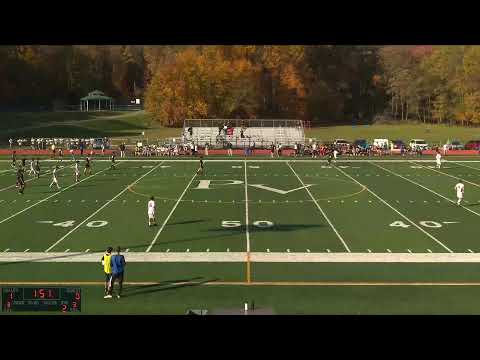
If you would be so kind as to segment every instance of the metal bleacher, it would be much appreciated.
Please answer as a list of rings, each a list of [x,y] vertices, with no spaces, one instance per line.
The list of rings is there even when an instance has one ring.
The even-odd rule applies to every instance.
[[[269,147],[272,143],[287,146],[292,146],[296,143],[300,144],[304,144],[305,140],[303,121],[299,120],[265,119],[185,119],[182,133],[184,142],[193,142],[201,146],[208,144],[213,148],[220,148],[224,147],[230,142],[234,148],[242,148],[255,146],[257,148],[264,148]],[[226,135],[223,129],[225,125],[231,129]],[[243,128],[243,138],[241,135]],[[191,127],[191,135],[189,130]]]

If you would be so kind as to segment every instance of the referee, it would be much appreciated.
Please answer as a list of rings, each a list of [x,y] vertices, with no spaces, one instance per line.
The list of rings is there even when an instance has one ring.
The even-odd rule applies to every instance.
[[[106,252],[102,257],[102,258],[101,262],[104,268],[105,276],[105,294],[104,298],[112,298],[111,291],[111,285],[112,271],[111,260],[113,248],[112,247],[108,247]]]
[[[116,248],[117,254],[112,256],[111,261],[112,271],[112,275],[110,291],[110,298],[112,293],[114,285],[116,280],[118,280],[119,286],[118,295],[117,293],[117,298],[120,298],[121,296],[123,285],[124,275],[124,271],[126,264],[124,256],[120,254],[122,248],[118,247]]]

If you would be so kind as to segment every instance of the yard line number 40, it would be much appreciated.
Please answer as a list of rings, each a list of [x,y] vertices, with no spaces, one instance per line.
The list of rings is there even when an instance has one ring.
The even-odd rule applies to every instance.
[[[459,222],[449,221],[444,221],[442,225],[442,223],[436,221],[432,221],[428,220],[429,221],[421,221],[418,223],[424,227],[431,228],[439,228],[443,227],[443,224],[449,224],[457,223]],[[388,226],[392,227],[409,228],[411,225],[404,222],[400,220],[398,220],[393,222]]]
[[[96,220],[87,223],[86,226],[90,228],[97,228],[102,227],[107,225],[109,223],[106,221],[100,220]],[[71,227],[75,225],[75,220],[70,220],[66,221],[53,224],[53,226],[65,227]]]

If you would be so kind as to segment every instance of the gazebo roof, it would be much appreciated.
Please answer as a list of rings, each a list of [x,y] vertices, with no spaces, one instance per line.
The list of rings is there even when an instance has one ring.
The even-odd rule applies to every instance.
[[[80,99],[81,101],[100,100],[113,100],[113,98],[106,96],[104,92],[97,90],[95,90],[91,92],[86,96]]]

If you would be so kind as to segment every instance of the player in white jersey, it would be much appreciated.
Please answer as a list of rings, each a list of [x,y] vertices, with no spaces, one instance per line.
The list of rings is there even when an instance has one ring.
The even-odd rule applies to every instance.
[[[459,180],[459,182],[455,185],[455,189],[457,194],[457,205],[461,205],[460,204],[463,199],[464,193],[464,185],[462,181],[463,180]]]
[[[337,158],[338,153],[337,149],[334,149],[333,153],[334,161],[335,163]]]
[[[58,166],[55,166],[52,173],[52,181],[50,185],[51,188],[54,185],[52,184],[56,184],[58,190],[59,188],[60,190],[60,186],[59,186],[56,174],[58,169]]]
[[[34,161],[32,158],[30,161],[30,168],[28,172],[28,173],[31,177],[32,175],[35,176],[36,174],[36,172],[34,168]]]
[[[148,202],[147,208],[148,218],[148,226],[156,225],[155,216],[155,203],[154,198],[152,195],[150,199]]]
[[[79,182],[80,173],[79,166],[79,162],[77,159],[75,162],[75,182]]]
[[[441,161],[442,157],[440,153],[441,152],[437,152],[436,157],[436,166],[439,170],[441,166]]]

